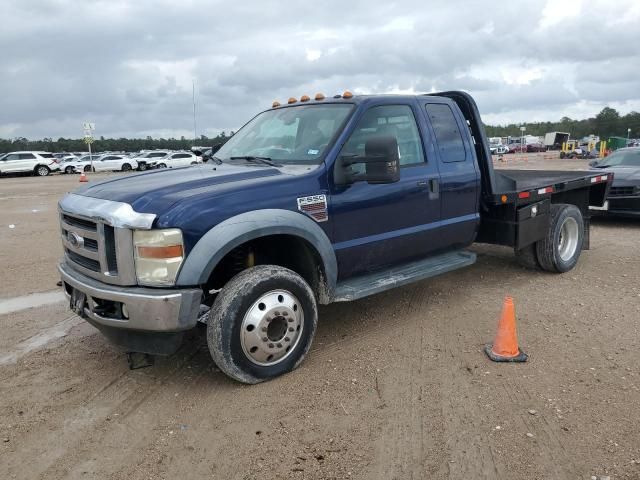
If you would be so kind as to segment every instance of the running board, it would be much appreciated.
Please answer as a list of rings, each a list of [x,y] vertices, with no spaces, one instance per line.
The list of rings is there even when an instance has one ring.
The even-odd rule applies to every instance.
[[[333,302],[340,302],[356,300],[394,288],[439,275],[474,264],[476,260],[476,253],[461,250],[431,257],[425,259],[354,278],[338,283],[332,299]]]

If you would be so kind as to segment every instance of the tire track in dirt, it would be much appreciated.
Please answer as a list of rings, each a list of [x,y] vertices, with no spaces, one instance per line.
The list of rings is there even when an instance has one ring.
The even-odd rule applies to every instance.
[[[175,356],[171,357],[161,371],[155,371],[156,377],[146,376],[144,371],[138,372],[124,371],[91,394],[78,406],[66,412],[66,416],[61,420],[58,426],[44,432],[40,429],[29,433],[18,442],[28,446],[20,448],[20,455],[6,458],[3,465],[9,475],[14,475],[18,478],[63,478],[67,475],[59,469],[70,457],[77,456],[79,452],[85,451],[96,431],[104,427],[114,418],[125,417],[138,408],[159,390],[197,354],[198,350],[194,345],[189,345]],[[31,458],[35,461],[25,465],[23,458]]]
[[[437,356],[437,320],[427,314],[431,295],[423,289],[415,288],[406,292],[396,321],[389,330],[389,342],[401,345],[385,373],[378,382],[380,399],[383,403],[380,411],[381,431],[376,443],[375,459],[368,478],[405,479],[442,478],[443,474],[443,428],[440,407],[440,386],[435,380],[433,359]]]
[[[481,420],[487,417],[480,407],[480,399],[474,395],[477,390],[473,381],[473,371],[465,375],[464,371],[469,369],[469,363],[459,352],[458,334],[463,325],[459,325],[460,318],[448,322],[443,341],[445,352],[440,358],[441,369],[449,372],[443,384],[442,403],[445,425],[445,440],[450,457],[448,478],[457,480],[476,479],[484,479],[491,480],[507,478],[504,466],[496,462],[490,439],[488,437],[489,426]],[[470,321],[463,322],[468,327]]]

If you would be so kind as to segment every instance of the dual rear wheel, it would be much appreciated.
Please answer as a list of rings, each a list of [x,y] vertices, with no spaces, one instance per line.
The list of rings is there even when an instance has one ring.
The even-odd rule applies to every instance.
[[[568,204],[551,204],[551,211],[550,226],[544,238],[515,252],[516,258],[520,264],[528,268],[537,269],[558,273],[563,273],[573,269],[579,258],[584,242],[584,222],[581,211],[574,205]]]

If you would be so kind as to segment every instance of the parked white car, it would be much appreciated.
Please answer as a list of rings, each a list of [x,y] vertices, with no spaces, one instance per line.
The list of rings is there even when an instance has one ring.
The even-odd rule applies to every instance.
[[[202,157],[196,156],[195,154],[187,152],[176,152],[172,153],[168,153],[165,157],[158,159],[154,166],[157,168],[172,168],[188,166],[197,164],[202,162]]]
[[[97,159],[93,159],[93,171],[122,171],[124,172],[139,168],[136,160],[125,155],[106,154],[101,156]]]
[[[22,173],[31,172],[37,176],[46,176],[55,171],[59,171],[60,167],[52,153],[36,151],[21,151],[17,152],[11,152],[0,159],[0,174],[9,173]]]
[[[93,161],[97,162],[102,155],[91,154],[93,155],[85,155],[79,158],[71,159],[65,159],[61,164],[61,170],[65,173],[76,173],[87,172],[91,171],[91,157],[93,157]]]
[[[154,166],[158,160],[166,156],[171,152],[167,151],[159,151],[148,151],[142,152],[132,157],[138,162],[138,170],[143,171]]]

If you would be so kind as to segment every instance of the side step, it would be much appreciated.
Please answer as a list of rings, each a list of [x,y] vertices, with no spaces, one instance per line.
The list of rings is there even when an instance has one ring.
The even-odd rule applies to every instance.
[[[333,302],[339,302],[356,300],[394,288],[439,275],[474,264],[476,260],[475,252],[461,251],[450,252],[388,269],[357,277],[338,283],[332,299]]]

